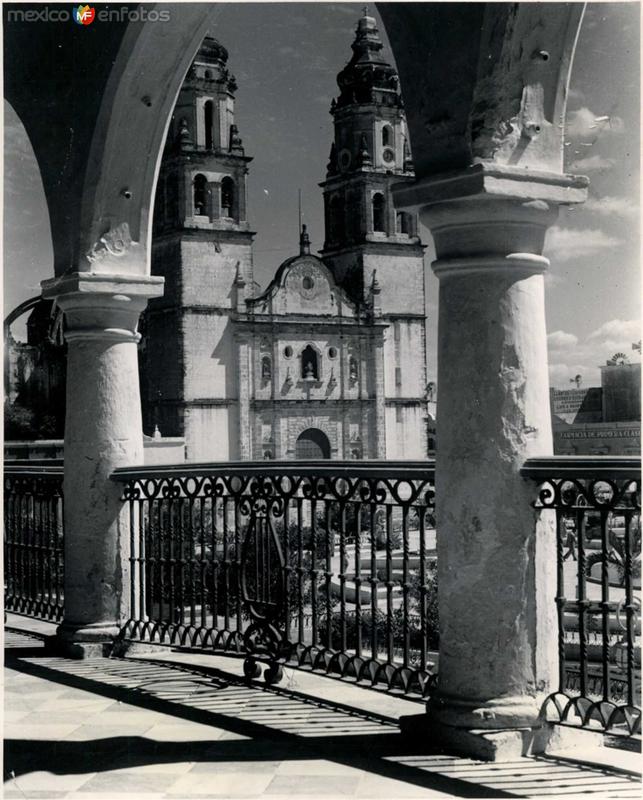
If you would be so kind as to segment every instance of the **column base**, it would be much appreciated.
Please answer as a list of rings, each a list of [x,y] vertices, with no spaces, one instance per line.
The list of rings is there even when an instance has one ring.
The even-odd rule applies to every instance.
[[[540,754],[555,751],[602,746],[603,738],[602,733],[563,726],[544,721],[535,726],[493,730],[481,728],[469,728],[450,726],[434,719],[427,713],[400,717],[400,727],[402,735],[414,741],[422,741],[429,752],[440,752],[472,758],[478,760],[497,762],[511,761],[521,757]]]
[[[66,657],[81,659],[105,656],[109,656],[113,650],[121,628],[114,623],[98,623],[86,625],[63,622],[58,627],[56,633],[56,648],[58,653]]]

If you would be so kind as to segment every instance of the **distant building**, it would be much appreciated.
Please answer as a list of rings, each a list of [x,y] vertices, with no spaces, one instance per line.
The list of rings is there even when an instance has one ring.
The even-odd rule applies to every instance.
[[[641,451],[641,363],[629,363],[624,354],[617,354],[601,368],[601,387],[579,388],[567,390],[551,389],[550,394],[554,439],[554,454],[559,455],[638,455]]]
[[[62,437],[64,432],[65,405],[66,348],[63,342],[62,329],[62,316],[52,302],[35,297],[19,305],[4,321],[4,390],[5,394],[4,423],[5,440],[49,439]],[[12,325],[27,313],[27,342],[15,340],[12,331]]]
[[[170,442],[184,441],[189,461],[253,459],[331,458],[423,459],[434,439],[427,427],[424,263],[415,214],[395,211],[392,184],[414,181],[403,107],[395,69],[385,60],[375,20],[365,13],[358,25],[351,60],[338,76],[339,96],[332,103],[334,136],[323,189],[325,213],[325,237],[320,258],[312,254],[306,227],[300,232],[299,253],[283,262],[265,291],[259,294],[253,270],[253,235],[246,214],[246,178],[251,157],[246,154],[234,118],[235,79],[227,67],[228,51],[214,39],[206,38],[187,74],[171,119],[155,197],[151,272],[165,277],[165,295],[151,302],[141,321],[140,369],[144,430],[154,450],[156,429]],[[15,310],[5,324],[6,439],[12,440],[49,439],[47,453],[60,456],[64,426],[66,353],[62,338],[63,317],[49,302],[35,298]],[[10,331],[11,321],[30,310],[27,344],[14,341]],[[43,450],[15,447],[11,452],[29,458]]]
[[[157,424],[164,435],[185,437],[188,460],[327,458],[423,458],[427,456],[424,263],[416,216],[394,209],[391,185],[414,179],[396,70],[385,61],[374,18],[364,15],[358,25],[351,61],[338,75],[339,97],[331,103],[335,134],[323,187],[325,210],[325,239],[320,259],[311,253],[307,231],[301,230],[299,253],[283,262],[266,290],[255,297],[252,236],[246,213],[246,178],[249,161],[234,121],[235,80],[227,68],[228,52],[214,39],[206,39],[189,71],[177,101],[159,177],[154,218],[152,271],[166,278],[165,296],[151,302],[144,316],[141,367],[144,426],[148,434]]]

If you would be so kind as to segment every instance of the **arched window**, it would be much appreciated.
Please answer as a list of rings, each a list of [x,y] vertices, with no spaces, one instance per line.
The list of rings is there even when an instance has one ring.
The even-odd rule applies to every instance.
[[[194,215],[207,215],[207,178],[202,174],[198,174],[194,178],[193,185]]]
[[[382,129],[382,147],[390,147],[394,146],[394,140],[393,129],[389,125],[385,125]]]
[[[301,377],[306,380],[319,380],[319,370],[318,355],[315,349],[310,344],[303,349],[301,357]]]
[[[330,205],[330,237],[331,241],[336,242],[342,241],[345,235],[344,222],[344,210],[341,198],[336,194],[331,200]]]
[[[213,102],[209,99],[204,106],[205,138],[205,147],[208,151],[213,149]]]
[[[397,217],[397,231],[402,234],[411,235],[411,220],[410,215],[406,212],[397,212],[396,219]]]
[[[372,198],[373,222],[373,230],[376,232],[385,232],[385,202],[383,194],[379,193],[374,194]]]
[[[269,356],[263,356],[261,362],[261,375],[262,381],[266,382],[270,381],[272,377],[271,360]]]
[[[349,356],[349,380],[352,386],[358,381],[359,376],[359,372],[357,360],[354,356]]]
[[[233,179],[227,175],[221,182],[221,212],[223,217],[232,217],[234,210],[234,203],[235,185]]]

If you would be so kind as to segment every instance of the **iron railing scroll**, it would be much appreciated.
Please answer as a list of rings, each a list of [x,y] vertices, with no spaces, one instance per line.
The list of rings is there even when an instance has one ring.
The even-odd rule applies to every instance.
[[[641,511],[640,504],[641,464],[639,459],[624,457],[560,457],[529,459],[523,469],[523,476],[538,481],[540,488],[536,508],[555,510],[559,681],[558,690],[548,697],[543,711],[549,718],[563,723],[630,735],[641,732]]]
[[[4,568],[5,610],[57,622],[63,618],[64,543],[63,518],[63,466],[25,464],[6,462],[4,469]]]
[[[263,677],[270,683],[281,679],[283,663],[321,671],[351,680],[364,681],[419,698],[426,697],[435,679],[435,653],[438,635],[433,462],[302,462],[243,462],[116,470],[112,478],[123,483],[123,499],[128,503],[131,529],[131,617],[122,633],[126,638],[243,654],[245,675],[258,677],[262,662],[269,662]]]

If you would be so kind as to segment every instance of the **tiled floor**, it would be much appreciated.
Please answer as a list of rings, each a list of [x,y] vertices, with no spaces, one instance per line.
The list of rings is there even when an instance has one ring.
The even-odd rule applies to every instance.
[[[564,758],[521,759],[511,763],[487,764],[461,758],[414,753],[398,732],[394,717],[412,704],[321,678],[298,673],[279,687],[248,686],[239,676],[239,663],[217,659],[227,670],[203,668],[204,656],[189,665],[147,658],[71,660],[46,655],[39,640],[25,634],[6,632],[4,798],[101,798],[270,798],[314,798],[501,797],[592,796],[610,798],[640,797],[639,778],[606,768],[592,768]]]

